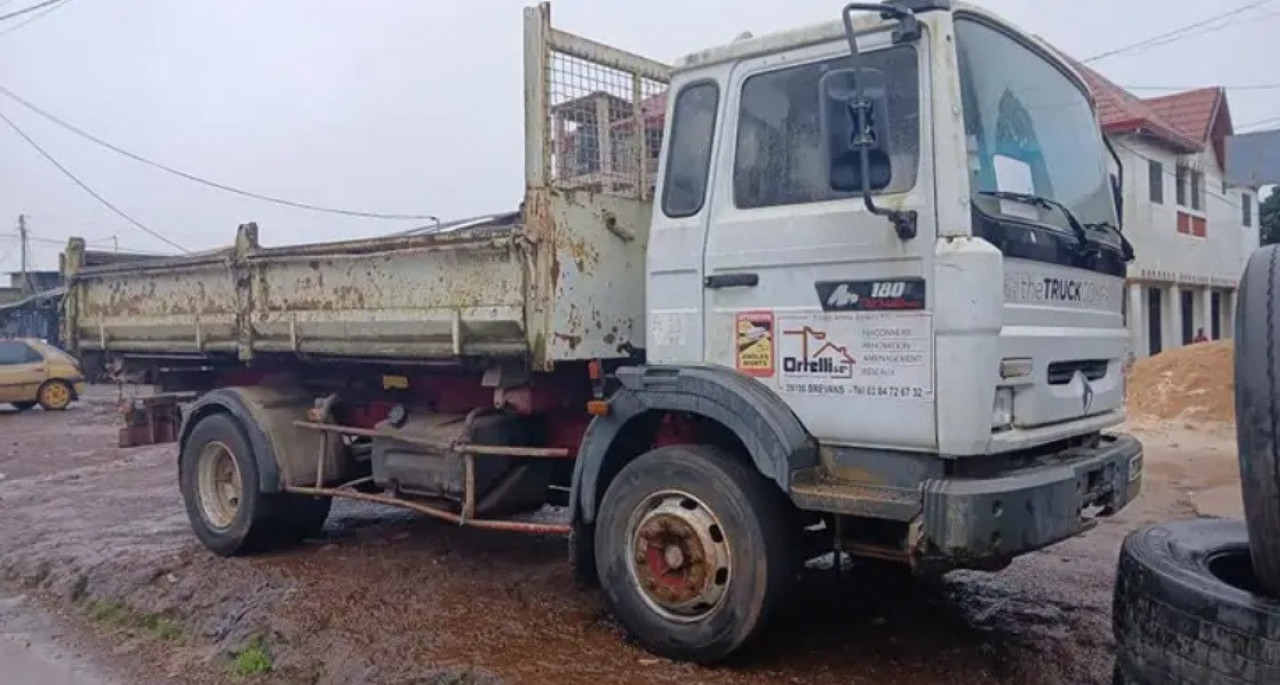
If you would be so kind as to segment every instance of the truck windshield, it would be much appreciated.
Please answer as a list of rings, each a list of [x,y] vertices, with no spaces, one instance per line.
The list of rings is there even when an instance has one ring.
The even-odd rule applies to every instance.
[[[1071,78],[1035,51],[1014,38],[978,20],[957,17],[956,31],[971,188],[975,210],[975,235],[982,235],[1010,253],[1024,247],[1024,257],[1074,264],[1070,256],[1077,250],[1052,250],[1052,244],[1077,242],[1066,213],[1073,215],[1088,231],[1088,239],[1109,255],[1119,250],[1114,203],[1101,134],[1087,95]],[[1046,198],[1068,209],[1068,213],[999,198],[1000,193],[1015,193]],[[1114,258],[1094,267],[1114,272]],[[1049,229],[1052,240],[1038,240],[1041,229]]]

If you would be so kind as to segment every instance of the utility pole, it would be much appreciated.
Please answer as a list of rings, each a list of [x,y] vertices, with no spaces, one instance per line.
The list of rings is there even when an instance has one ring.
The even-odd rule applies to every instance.
[[[24,294],[30,294],[32,290],[28,268],[28,236],[26,222],[26,218],[24,214],[19,214],[18,219],[18,231],[20,242],[20,268],[22,283]]]

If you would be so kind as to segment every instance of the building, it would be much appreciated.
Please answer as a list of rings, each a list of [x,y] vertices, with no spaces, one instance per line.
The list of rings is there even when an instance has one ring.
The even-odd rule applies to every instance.
[[[1096,72],[1078,65],[1093,91],[1104,132],[1123,163],[1123,228],[1135,247],[1136,259],[1129,265],[1124,310],[1131,337],[1131,355],[1140,359],[1193,341],[1201,331],[1209,340],[1231,337],[1236,286],[1247,259],[1259,243],[1257,188],[1234,186],[1226,180],[1226,147],[1234,128],[1224,89],[1206,88],[1146,99],[1138,98]]]

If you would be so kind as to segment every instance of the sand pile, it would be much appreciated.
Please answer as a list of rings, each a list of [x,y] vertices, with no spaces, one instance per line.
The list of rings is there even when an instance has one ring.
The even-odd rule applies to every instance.
[[[1173,349],[1152,357],[1136,361],[1130,369],[1127,387],[1127,405],[1130,413],[1137,418],[1179,419],[1234,422],[1234,346],[1230,340],[1195,344]]]

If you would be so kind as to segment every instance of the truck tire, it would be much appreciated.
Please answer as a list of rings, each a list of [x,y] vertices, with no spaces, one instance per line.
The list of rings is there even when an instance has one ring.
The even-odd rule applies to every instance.
[[[595,525],[595,555],[597,571],[606,602],[623,627],[650,652],[676,660],[710,663],[725,658],[759,632],[775,606],[793,585],[798,569],[798,555],[794,552],[789,505],[775,486],[757,473],[749,464],[718,448],[698,444],[655,448],[626,465],[606,489]]]
[[[257,462],[242,428],[230,414],[216,413],[201,418],[191,431],[180,456],[180,487],[193,530],[204,546],[220,556],[230,556],[288,546],[318,532],[328,514],[331,500],[276,494],[270,495],[260,492]]]
[[[1253,566],[1260,582],[1273,596],[1280,597],[1280,349],[1280,257],[1275,245],[1256,250],[1250,257],[1240,283],[1235,326],[1235,402],[1238,448],[1245,516],[1248,529]]]
[[[1280,600],[1264,595],[1253,577],[1246,528],[1242,522],[1225,519],[1199,519],[1146,527],[1129,534],[1122,545],[1113,600],[1113,626],[1116,642],[1116,683],[1131,685],[1190,685],[1280,683]]]

